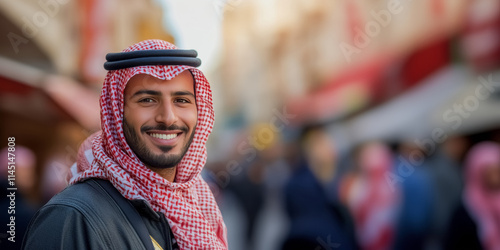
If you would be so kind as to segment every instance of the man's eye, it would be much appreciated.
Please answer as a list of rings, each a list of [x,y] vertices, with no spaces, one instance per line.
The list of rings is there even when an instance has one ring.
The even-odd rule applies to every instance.
[[[187,99],[183,98],[179,98],[174,102],[183,103],[189,103],[191,102]]]
[[[140,99],[139,102],[142,103],[151,103],[155,101],[151,98],[142,98],[144,99]]]

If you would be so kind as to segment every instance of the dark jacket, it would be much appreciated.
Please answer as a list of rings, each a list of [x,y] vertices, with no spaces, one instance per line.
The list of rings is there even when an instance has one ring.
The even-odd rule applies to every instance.
[[[457,207],[453,214],[449,224],[448,229],[445,235],[442,249],[447,250],[461,249],[474,250],[479,250],[483,249],[481,242],[479,238],[478,230],[478,226],[469,213],[466,208],[462,201]]]
[[[324,249],[349,250],[358,249],[355,234],[353,221],[347,209],[336,199],[329,199],[326,190],[319,182],[309,168],[306,163],[302,163],[301,167],[297,169],[287,184],[285,191],[286,199],[286,208],[290,221],[290,230],[282,246],[282,250],[302,249],[300,250],[313,249]]]
[[[173,249],[172,244],[176,245],[172,234],[164,215],[153,211],[147,202],[142,200],[129,201],[119,194],[118,197],[132,204],[129,208],[135,208],[144,223],[147,232],[143,231],[142,238],[150,236],[147,248],[141,239],[137,224],[131,223],[131,221],[110,194],[102,188],[107,185],[112,192],[120,193],[108,181],[93,179],[87,181],[70,186],[54,197],[35,214],[26,233],[23,244],[23,249],[153,249]]]

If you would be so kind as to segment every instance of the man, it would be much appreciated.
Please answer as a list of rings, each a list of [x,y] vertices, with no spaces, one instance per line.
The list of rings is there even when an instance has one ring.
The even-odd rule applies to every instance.
[[[102,132],[92,136],[81,146],[77,164],[72,169],[71,185],[51,200],[33,218],[24,243],[24,249],[154,249],[227,249],[226,230],[220,211],[208,186],[201,177],[200,173],[206,161],[206,142],[211,131],[214,118],[210,86],[202,72],[190,65],[198,66],[193,61],[199,60],[170,44],[159,40],[147,40],[134,45],[120,53],[107,56],[108,61],[104,66],[109,70],[104,83],[100,99]]]

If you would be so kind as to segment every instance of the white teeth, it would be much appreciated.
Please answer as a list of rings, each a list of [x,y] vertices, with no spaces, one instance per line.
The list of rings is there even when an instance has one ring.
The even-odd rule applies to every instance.
[[[177,137],[177,134],[165,134],[151,133],[153,134],[149,134],[153,137],[160,139],[169,140]]]

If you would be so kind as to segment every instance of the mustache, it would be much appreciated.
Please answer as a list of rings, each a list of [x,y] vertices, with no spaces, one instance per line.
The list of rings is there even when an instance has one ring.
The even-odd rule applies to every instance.
[[[140,128],[142,129],[140,129],[142,133],[145,133],[150,130],[158,130],[162,131],[175,130],[180,130],[186,133],[188,132],[188,127],[186,126],[180,126],[173,124],[169,126],[167,126],[164,124],[159,124],[155,126],[149,126],[145,125]]]

